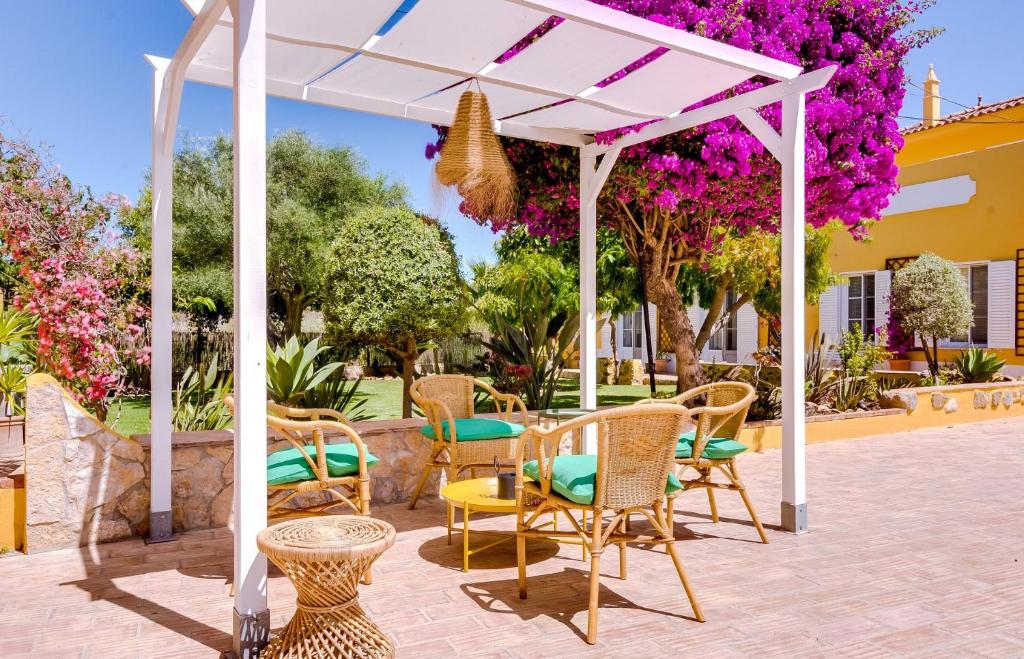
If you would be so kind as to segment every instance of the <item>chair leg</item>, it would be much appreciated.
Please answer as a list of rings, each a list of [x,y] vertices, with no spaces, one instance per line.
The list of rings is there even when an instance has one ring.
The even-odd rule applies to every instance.
[[[713,523],[719,523],[719,517],[714,493],[714,489],[710,487],[705,487],[707,494]]]
[[[671,556],[678,575],[692,608],[694,615],[698,622],[704,622],[705,620],[702,610],[693,592],[685,571],[676,549],[674,541],[667,542],[667,552]]]
[[[420,494],[435,466],[432,460],[426,464],[415,488],[408,506],[409,511],[414,509]]]
[[[619,576],[621,580],[626,580],[627,576],[626,551],[626,543],[618,543],[619,551]]]
[[[526,538],[521,534],[517,533],[516,543],[518,575],[519,595],[520,599],[527,599],[526,574],[526,559],[525,544]]]
[[[762,543],[769,544],[768,539],[754,507],[751,502],[747,493],[745,486],[739,478],[734,461],[730,461],[729,467],[734,485],[738,490],[755,526]]]
[[[589,589],[587,643],[594,645],[597,640],[597,631],[600,585],[600,558],[604,548],[602,539],[603,523],[600,511],[594,510],[591,526],[590,551],[591,563]]]
[[[597,638],[598,607],[599,603],[600,583],[600,564],[601,548],[596,551],[591,550],[591,562],[589,588],[588,625],[586,641],[591,645],[596,644]]]

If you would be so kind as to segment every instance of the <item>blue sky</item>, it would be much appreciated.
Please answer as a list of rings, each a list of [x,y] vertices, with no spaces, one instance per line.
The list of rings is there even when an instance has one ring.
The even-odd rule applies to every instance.
[[[144,53],[171,56],[192,19],[179,0],[48,0],[44,2],[0,1],[0,27],[5,53],[0,62],[0,116],[34,141],[50,144],[57,160],[77,183],[88,185],[97,193],[118,192],[135,199],[150,159],[151,69],[143,58]],[[942,81],[942,95],[952,101],[972,106],[980,94],[988,102],[1024,94],[1024,53],[1017,33],[1024,20],[1024,0],[941,0],[923,16],[920,25],[946,27],[946,33],[909,57],[908,74],[919,83],[932,62]],[[437,208],[431,189],[431,163],[423,158],[423,147],[434,133],[428,125],[349,112],[269,98],[268,121],[270,134],[291,128],[301,128],[323,143],[351,145],[361,153],[374,170],[407,184],[420,211],[439,212],[455,234],[459,253],[468,261],[491,257],[494,234],[460,215],[452,208]],[[186,87],[178,135],[207,136],[231,132],[231,100],[229,91],[190,84]],[[921,92],[911,86],[903,114],[921,116]],[[955,112],[959,107],[944,101],[943,112]]]

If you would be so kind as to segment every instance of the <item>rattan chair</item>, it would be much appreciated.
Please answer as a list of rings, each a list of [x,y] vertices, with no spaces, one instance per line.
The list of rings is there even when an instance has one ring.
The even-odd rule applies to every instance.
[[[344,415],[333,410],[291,408],[267,401],[267,426],[290,444],[291,448],[272,451],[268,454],[268,522],[294,517],[315,516],[331,513],[370,515],[369,467],[379,460],[366,450],[365,444]],[[319,502],[305,505],[294,505],[294,500],[301,495],[323,493]],[[343,437],[349,442],[325,443],[325,434]],[[226,396],[225,403],[234,412],[234,400]]]
[[[511,465],[516,441],[528,422],[528,412],[524,403],[517,395],[500,393],[483,381],[464,375],[433,375],[416,380],[410,387],[411,397],[426,417],[428,424],[421,429],[421,433],[433,442],[432,449],[411,498],[408,508],[413,509],[428,478],[435,468],[447,469],[449,483],[455,481],[463,471],[480,467],[493,467],[495,459],[506,465]],[[493,400],[498,419],[476,419],[474,394],[477,387],[488,393]],[[520,423],[513,423],[513,417],[518,411]]]
[[[689,416],[688,409],[677,405],[661,404],[642,407],[630,406],[593,413],[548,430],[535,426],[528,429],[518,441],[516,472],[517,513],[517,554],[520,597],[527,598],[525,541],[529,538],[578,537],[591,554],[587,643],[596,644],[600,581],[600,559],[606,546],[619,545],[619,578],[626,578],[625,544],[664,545],[673,562],[696,619],[703,622],[704,618],[675,547],[671,524],[666,517],[666,494],[670,482],[679,487],[672,474],[674,451],[681,431]],[[558,444],[564,434],[582,429],[590,424],[596,426],[597,455],[557,455]],[[650,522],[653,531],[645,535],[629,533],[625,520],[631,514],[640,514]],[[572,531],[556,531],[540,520],[545,513],[561,514],[569,521]],[[573,511],[591,512],[589,529],[574,518]],[[523,463],[527,454],[539,456],[537,460]]]
[[[713,522],[717,523],[719,519],[714,490],[723,489],[739,492],[763,544],[769,542],[758,516],[738,473],[735,457],[747,450],[746,446],[738,442],[738,437],[756,393],[751,385],[741,382],[718,382],[697,387],[673,398],[659,401],[685,405],[704,395],[704,404],[689,411],[696,419],[696,429],[681,436],[676,453],[677,475],[683,485],[683,491],[700,488],[707,492]],[[711,480],[715,468],[729,481],[724,483]],[[673,521],[675,497],[669,497],[669,519]],[[689,469],[696,471],[697,477],[690,479],[685,478]]]

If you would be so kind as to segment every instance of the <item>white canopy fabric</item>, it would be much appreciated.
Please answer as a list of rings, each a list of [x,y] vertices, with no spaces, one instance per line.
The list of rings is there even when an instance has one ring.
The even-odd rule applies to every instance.
[[[234,104],[234,373],[236,410],[234,428],[234,652],[237,657],[256,656],[269,637],[265,558],[256,548],[255,534],[266,525],[266,491],[261,477],[266,468],[265,366],[266,344],[266,95],[450,126],[461,93],[474,78],[488,96],[498,134],[578,147],[580,162],[580,405],[596,408],[596,243],[598,194],[623,148],[732,115],[739,119],[781,164],[782,264],[782,527],[797,533],[807,531],[804,463],[803,324],[805,94],[825,86],[835,67],[802,74],[798,67],[581,0],[183,0],[196,17],[172,59],[147,56],[154,68],[153,139],[151,542],[171,537],[172,232],[173,148],[185,80],[233,88]],[[777,82],[689,109],[755,76]],[[597,143],[593,134],[640,123],[647,125],[610,143]],[[768,124],[756,109],[782,101],[782,131]],[[509,58],[503,55],[542,25],[551,28]],[[594,434],[584,433],[584,448],[595,450]]]
[[[637,18],[597,5],[570,0],[373,0],[267,0],[267,90],[270,95],[449,125],[459,98],[472,77],[478,80],[489,97],[494,118],[517,135],[529,135],[533,127],[585,135],[672,116],[755,75],[780,80],[792,79],[801,73],[798,67]],[[188,80],[226,86],[232,84],[232,16],[226,9],[197,51],[185,74]],[[557,14],[565,19],[524,49],[500,64],[496,62],[506,51]],[[665,53],[614,82],[598,87],[599,83],[642,58],[666,49]],[[565,141],[577,145],[578,139],[566,134]]]

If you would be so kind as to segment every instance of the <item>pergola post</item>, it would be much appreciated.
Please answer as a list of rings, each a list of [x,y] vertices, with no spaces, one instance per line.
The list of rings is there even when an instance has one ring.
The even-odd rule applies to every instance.
[[[580,408],[595,409],[597,405],[596,333],[597,329],[596,256],[597,200],[600,184],[596,167],[596,158],[581,153],[579,197],[580,209],[580,268],[579,272],[580,306],[579,314],[580,334]],[[584,428],[583,449],[585,453],[597,453],[595,427],[589,426]]]
[[[147,57],[153,68],[152,181],[151,330],[151,446],[149,543],[170,540],[172,533],[171,490],[172,373],[172,206],[174,124],[165,120],[174,113],[168,110],[173,100],[169,92],[170,82],[168,74],[171,59]]]
[[[266,0],[230,0],[233,17],[234,273],[234,313],[233,324],[235,345],[234,380],[236,407],[234,421],[234,579],[233,651],[236,657],[256,657],[269,640],[269,613],[267,603],[267,559],[256,546],[256,536],[267,524],[265,483],[267,430],[266,421],[266,7]]]
[[[780,155],[782,186],[781,213],[782,249],[782,404],[783,454],[783,493],[781,505],[782,528],[798,534],[808,531],[806,499],[805,469],[804,315],[805,295],[804,277],[805,255],[805,93],[796,93],[782,98],[782,146]]]

